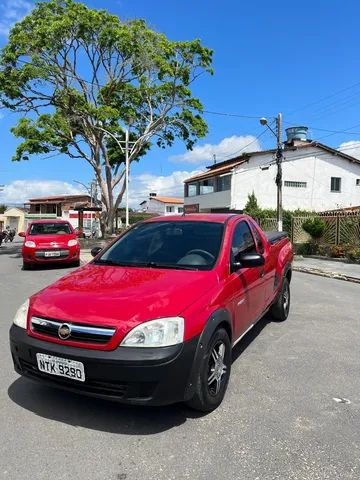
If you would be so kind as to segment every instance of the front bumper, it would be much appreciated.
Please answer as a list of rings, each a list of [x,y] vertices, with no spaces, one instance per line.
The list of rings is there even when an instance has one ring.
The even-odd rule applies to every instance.
[[[191,340],[180,345],[158,348],[138,348],[120,347],[112,351],[103,351],[72,347],[43,341],[28,336],[25,330],[12,324],[10,331],[10,345],[15,371],[19,374],[46,384],[79,393],[118,401],[124,403],[143,405],[164,405],[179,402],[185,400],[185,393],[189,382],[191,369],[194,359],[199,337],[195,337]],[[37,367],[36,358],[36,353],[43,353],[79,361],[84,364],[86,379],[84,383],[40,372]]]
[[[41,264],[57,262],[69,262],[76,261],[80,259],[80,248],[78,247],[45,248],[47,247],[32,249],[27,247],[22,250],[23,261],[28,264],[32,264],[37,263]],[[45,256],[45,252],[55,252],[55,251],[59,252],[59,256],[53,256],[49,257]]]

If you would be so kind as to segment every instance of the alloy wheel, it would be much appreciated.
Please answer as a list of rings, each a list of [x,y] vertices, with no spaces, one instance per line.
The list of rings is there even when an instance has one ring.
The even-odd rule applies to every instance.
[[[208,390],[211,395],[214,396],[218,395],[221,389],[222,384],[226,376],[227,367],[224,362],[226,348],[225,344],[221,340],[214,345],[209,358],[207,385],[208,383]]]

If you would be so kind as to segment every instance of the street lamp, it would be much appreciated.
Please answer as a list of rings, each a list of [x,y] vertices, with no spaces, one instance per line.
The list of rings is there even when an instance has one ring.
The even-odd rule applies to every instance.
[[[125,222],[126,227],[129,227],[129,142],[129,130],[127,127],[125,130]],[[115,135],[102,127],[97,125],[96,127],[112,138],[113,138],[121,150],[122,153],[124,153],[124,149],[121,144],[123,142],[119,140]]]
[[[275,120],[276,120],[276,131],[268,124],[268,120],[264,117],[260,117],[259,121],[262,126],[266,126],[275,136],[277,140],[276,159],[277,169],[277,173],[275,182],[277,186],[277,219],[278,231],[282,231],[283,227],[282,197],[282,170],[283,148],[281,135],[282,133],[282,115],[283,114],[279,113]]]
[[[72,181],[75,183],[77,183],[84,187],[88,193],[90,197],[90,207],[91,209],[94,205],[96,208],[97,204],[97,181],[95,180],[91,181],[90,186],[90,187],[87,185],[79,181],[75,180]],[[91,212],[91,234],[93,231],[93,212]]]

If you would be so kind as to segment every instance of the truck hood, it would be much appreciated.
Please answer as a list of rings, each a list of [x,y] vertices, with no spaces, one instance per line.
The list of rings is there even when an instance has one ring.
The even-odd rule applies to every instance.
[[[62,278],[31,298],[30,314],[46,318],[102,326],[116,327],[117,331],[116,337],[120,339],[133,328],[142,322],[157,318],[180,315],[182,311],[193,303],[217,283],[218,279],[215,271],[196,271],[152,268],[118,267],[102,265],[89,264]]]

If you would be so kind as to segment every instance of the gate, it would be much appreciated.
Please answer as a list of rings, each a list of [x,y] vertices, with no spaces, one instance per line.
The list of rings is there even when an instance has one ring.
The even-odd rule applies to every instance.
[[[304,243],[310,241],[311,239],[310,235],[303,230],[302,225],[306,219],[320,218],[325,224],[325,229],[323,234],[318,243],[330,245],[347,244],[357,245],[360,244],[360,212],[340,212],[336,214],[319,214],[312,216],[292,217],[292,223],[291,236],[293,243]]]

